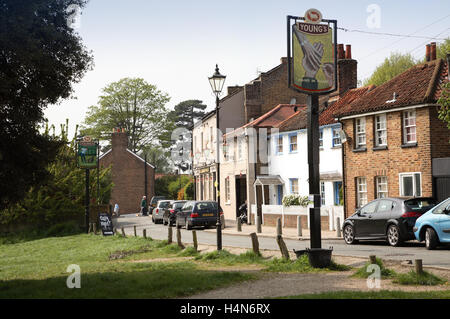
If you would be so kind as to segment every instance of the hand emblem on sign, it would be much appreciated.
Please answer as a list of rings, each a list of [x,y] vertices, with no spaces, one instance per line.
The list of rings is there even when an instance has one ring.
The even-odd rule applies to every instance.
[[[312,45],[305,36],[304,38],[300,42],[304,57],[302,63],[305,70],[305,77],[314,78],[316,75],[321,65],[321,61],[324,53],[323,44],[320,42],[316,42]]]

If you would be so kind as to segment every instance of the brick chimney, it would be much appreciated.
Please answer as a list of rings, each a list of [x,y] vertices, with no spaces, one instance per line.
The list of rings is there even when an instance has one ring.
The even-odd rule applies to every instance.
[[[450,80],[450,53],[447,53],[446,57],[447,67],[447,78],[449,82]]]
[[[338,90],[338,94],[341,95],[350,89],[357,87],[357,61],[352,58],[351,49],[351,45],[346,45],[346,49],[344,52],[344,48],[343,44],[338,44]]]
[[[281,57],[280,59],[280,63],[283,64],[287,64],[287,57]]]
[[[437,53],[436,52],[436,42],[431,42],[430,45],[431,45],[430,56],[430,60],[432,61],[436,60]]]
[[[228,86],[227,89],[227,94],[230,95],[234,94],[234,93],[243,88],[243,86],[236,85],[234,86]]]
[[[121,149],[123,150],[127,148],[128,144],[128,137],[126,132],[125,129],[124,129],[116,128],[118,129],[114,129],[112,135],[112,150],[117,149],[117,150]]]
[[[431,50],[431,46],[432,45],[428,44],[426,46],[426,55],[425,53],[426,62],[429,62],[431,60],[430,56]]]

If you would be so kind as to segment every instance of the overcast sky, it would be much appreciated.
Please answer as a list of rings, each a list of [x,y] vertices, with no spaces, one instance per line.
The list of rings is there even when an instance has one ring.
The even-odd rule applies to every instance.
[[[329,0],[311,2],[294,0],[229,0],[225,1],[199,0],[180,1],[132,0],[91,0],[81,14],[79,33],[87,48],[93,51],[95,67],[75,87],[75,99],[63,101],[60,105],[49,106],[44,115],[58,128],[68,117],[72,133],[75,124],[83,122],[88,107],[97,103],[103,87],[124,77],[141,77],[171,96],[170,108],[183,100],[192,99],[202,99],[212,110],[215,100],[207,79],[214,71],[215,63],[219,64],[220,71],[227,76],[225,86],[243,85],[256,77],[258,71],[267,71],[279,64],[281,57],[286,56],[286,15],[303,16],[306,10],[312,7],[319,9],[325,18],[338,19],[338,27],[359,31],[445,38],[450,36],[450,0],[393,1]],[[374,69],[392,52],[410,53],[417,58],[423,58],[425,51],[425,44],[433,41],[428,39],[396,37],[338,30],[338,43],[351,44],[353,57],[358,61],[358,79],[362,80],[370,76]],[[379,28],[374,28],[378,21],[371,19],[375,13],[372,4],[377,5],[380,10]]]

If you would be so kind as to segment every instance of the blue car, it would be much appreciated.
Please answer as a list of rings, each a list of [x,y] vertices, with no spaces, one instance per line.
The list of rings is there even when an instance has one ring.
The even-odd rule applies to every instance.
[[[439,244],[450,243],[450,197],[434,207],[417,219],[413,229],[415,237],[419,241],[425,241],[426,248],[430,250],[436,248]]]

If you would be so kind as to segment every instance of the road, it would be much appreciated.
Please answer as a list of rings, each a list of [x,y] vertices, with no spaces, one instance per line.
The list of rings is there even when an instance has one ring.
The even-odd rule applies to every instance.
[[[333,247],[333,254],[337,255],[348,256],[367,257],[370,255],[375,255],[383,259],[398,260],[406,260],[423,259],[423,265],[450,268],[450,246],[442,247],[432,251],[426,250],[423,243],[415,241],[406,242],[403,247],[391,247],[384,241],[363,242],[356,245],[346,245],[343,240],[322,240],[322,247],[325,248]],[[147,228],[147,235],[155,239],[167,239],[167,227],[160,224],[153,224],[150,217],[127,215],[113,220],[114,224],[117,229],[124,227],[127,234],[133,234],[133,226],[136,226],[138,235],[142,235],[142,229]],[[223,234],[223,246],[246,248],[252,248],[250,237],[237,235]],[[205,232],[200,229],[197,232],[198,243],[205,244],[216,245],[216,233],[212,232]],[[310,247],[310,243],[307,239],[302,241],[290,239],[284,239],[289,250],[295,249],[298,250]],[[278,246],[274,238],[259,237],[259,244],[261,249],[278,250]],[[186,243],[192,243],[192,236],[189,231],[182,229],[181,231],[182,241]]]

